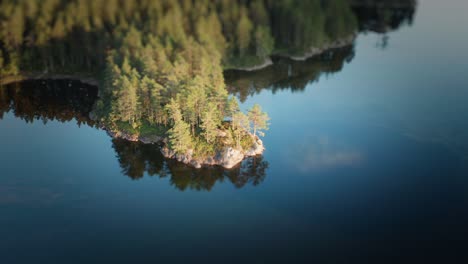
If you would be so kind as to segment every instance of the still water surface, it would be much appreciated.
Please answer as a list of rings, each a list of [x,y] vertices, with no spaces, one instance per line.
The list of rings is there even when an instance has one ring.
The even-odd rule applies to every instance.
[[[155,147],[112,139],[86,117],[97,94],[96,89],[74,81],[30,82],[3,87],[1,99],[9,98],[0,123],[0,263],[104,263],[122,261],[168,262],[189,261],[266,263],[277,261],[316,263],[366,261],[408,261],[431,255],[458,257],[466,240],[468,217],[468,61],[468,32],[465,1],[420,1],[411,25],[405,24],[385,34],[361,33],[353,47],[331,52],[306,62],[293,62],[278,58],[276,66],[254,73],[226,72],[231,91],[241,98],[243,109],[259,102],[271,117],[271,127],[264,140],[267,150],[264,157],[245,161],[241,167],[231,172],[218,168],[199,171],[163,159]]]

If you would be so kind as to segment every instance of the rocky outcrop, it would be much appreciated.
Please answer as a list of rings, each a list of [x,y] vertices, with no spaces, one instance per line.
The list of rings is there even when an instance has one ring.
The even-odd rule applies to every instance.
[[[263,154],[265,148],[262,141],[257,137],[256,136],[253,145],[249,150],[245,152],[245,156],[255,156]]]
[[[211,166],[216,165],[221,166],[225,168],[230,169],[238,165],[245,157],[261,155],[265,149],[261,140],[257,136],[253,145],[250,149],[246,151],[229,147],[227,147],[217,153],[213,156],[202,158],[197,158],[193,157],[193,150],[189,150],[184,154],[176,154],[173,150],[169,149],[166,145],[161,148],[161,152],[164,157],[168,158],[175,159],[180,162],[190,165],[196,168],[200,168],[203,166]]]
[[[229,169],[240,163],[244,158],[245,157],[244,153],[240,150],[232,148],[233,147],[229,147],[225,149],[224,149],[222,153],[218,156],[219,160],[219,165]]]
[[[109,136],[113,138],[119,138],[134,142],[139,141],[139,137],[135,135],[130,134],[123,132],[110,130],[105,128],[106,127],[101,127],[102,129],[106,131]]]

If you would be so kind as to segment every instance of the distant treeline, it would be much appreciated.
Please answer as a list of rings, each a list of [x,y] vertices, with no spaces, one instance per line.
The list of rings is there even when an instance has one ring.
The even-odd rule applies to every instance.
[[[276,50],[298,53],[313,46],[320,46],[327,42],[350,34],[356,30],[356,22],[347,0],[331,0],[327,1],[315,0],[222,0],[218,1],[200,0],[139,0],[135,1],[117,0],[7,0],[0,3],[0,35],[2,54],[0,62],[3,73],[28,70],[71,71],[97,69],[104,66],[109,52],[124,47],[135,49],[140,45],[158,46],[172,61],[177,53],[195,42],[210,50],[214,49],[222,59],[224,66],[244,66],[257,63]]]

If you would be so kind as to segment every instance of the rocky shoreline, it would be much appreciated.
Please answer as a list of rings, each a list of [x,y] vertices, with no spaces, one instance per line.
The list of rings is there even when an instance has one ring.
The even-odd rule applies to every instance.
[[[254,142],[251,148],[247,150],[237,149],[230,147],[226,147],[219,151],[213,156],[202,158],[195,158],[191,149],[184,154],[178,154],[167,147],[167,138],[156,136],[150,136],[142,137],[121,132],[109,130],[104,126],[100,127],[107,132],[110,137],[115,138],[119,138],[135,142],[139,141],[145,144],[162,144],[161,149],[160,150],[164,157],[171,159],[175,159],[178,161],[196,168],[200,168],[204,166],[214,166],[216,165],[221,166],[227,169],[231,169],[239,164],[247,157],[251,157],[263,154],[265,148],[261,139],[256,136],[250,135],[254,138]]]
[[[161,149],[161,153],[162,153],[164,157],[178,160],[178,161],[192,166],[196,168],[200,168],[203,166],[212,166],[216,165],[221,166],[227,169],[230,169],[237,166],[239,164],[247,157],[262,155],[265,149],[261,140],[255,136],[254,143],[250,149],[246,151],[237,149],[230,147],[226,147],[221,151],[217,152],[214,156],[203,158],[197,158],[193,157],[193,150],[189,150],[184,154],[177,154],[173,151],[168,148],[164,145]]]
[[[281,57],[297,61],[304,61],[316,56],[320,55],[330,50],[342,48],[349,46],[353,44],[358,34],[354,33],[347,37],[328,43],[321,47],[311,47],[302,55],[294,55],[287,53],[276,53],[269,57],[265,58],[264,62],[260,64],[254,66],[248,67],[233,67],[225,69],[226,70],[242,71],[246,71],[250,72],[260,70],[268,67],[274,64],[271,57]]]
[[[275,56],[288,58],[297,61],[304,61],[311,58],[322,54],[330,50],[342,48],[349,46],[353,44],[357,36],[355,33],[347,37],[334,41],[323,46],[319,48],[320,47],[312,47],[302,55],[294,55],[285,53],[281,53],[275,54]]]

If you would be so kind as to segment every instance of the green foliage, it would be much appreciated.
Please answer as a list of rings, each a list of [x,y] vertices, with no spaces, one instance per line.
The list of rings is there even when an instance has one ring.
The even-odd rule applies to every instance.
[[[173,123],[172,128],[168,132],[170,146],[176,153],[180,153],[182,154],[187,152],[193,145],[192,140],[189,129],[189,125],[184,121],[182,119],[182,115],[180,112],[180,106],[173,98],[167,106],[167,110],[169,111],[171,119]]]
[[[198,137],[195,141],[194,153],[193,157],[203,159],[211,156],[211,157],[215,155],[217,145],[209,143],[199,138]]]
[[[256,29],[255,34],[255,38],[256,56],[262,58],[264,58],[268,56],[273,52],[274,48],[274,40],[272,36],[271,35],[269,28],[264,26],[258,26]]]
[[[240,57],[244,56],[250,44],[251,38],[251,32],[253,28],[252,22],[250,20],[247,15],[247,12],[245,8],[241,8],[241,14],[237,29],[237,42],[239,55]]]
[[[268,122],[270,118],[268,117],[267,113],[263,112],[262,111],[261,106],[257,104],[255,104],[248,112],[248,119],[252,126],[253,130],[253,135],[256,136],[258,131],[259,136],[263,136],[263,134],[262,130],[268,130],[269,125]]]
[[[313,47],[318,47],[336,39],[353,33],[356,27],[355,19],[346,0],[323,1],[319,0],[252,0],[188,1],[184,0],[134,1],[110,0],[37,0],[25,1],[5,0],[0,2],[0,75],[12,75],[24,72],[47,72],[52,73],[91,72],[101,76],[100,99],[97,103],[95,114],[106,126],[137,135],[162,134],[167,130],[171,147],[179,153],[192,149],[200,153],[210,153],[220,146],[219,129],[223,121],[229,120],[228,137],[232,137],[238,148],[246,148],[249,143],[250,129],[255,136],[268,128],[268,116],[257,106],[250,110],[248,117],[239,111],[237,100],[228,97],[222,68],[258,65],[273,54],[282,51],[289,53],[302,53]]]
[[[203,130],[203,135],[206,140],[207,143],[211,143],[215,140],[218,133],[217,129],[218,129],[219,120],[216,116],[216,105],[213,103],[208,103],[205,108],[202,114],[201,121],[202,122],[200,126]]]
[[[252,136],[248,134],[245,134],[241,137],[240,142],[240,147],[243,149],[247,149],[251,148],[254,142],[254,140]]]
[[[234,113],[232,117],[231,128],[232,133],[233,137],[236,141],[236,146],[237,148],[241,148],[241,140],[246,133],[246,132],[250,130],[250,126],[248,118],[245,114],[239,111],[239,112]]]

